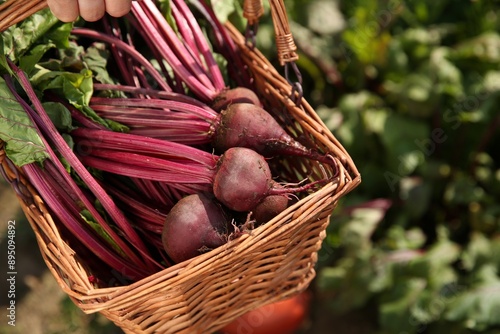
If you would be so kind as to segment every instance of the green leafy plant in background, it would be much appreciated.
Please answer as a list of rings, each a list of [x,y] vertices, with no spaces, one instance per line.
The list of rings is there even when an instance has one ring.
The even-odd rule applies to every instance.
[[[334,213],[320,257],[316,287],[319,302],[332,314],[348,321],[352,313],[364,313],[372,333],[497,333],[500,328],[500,152],[496,144],[500,139],[500,9],[494,1],[403,1],[399,0],[309,1],[286,1],[292,30],[300,53],[298,64],[304,78],[305,95],[352,156],[362,175],[362,185],[345,198]],[[274,56],[273,29],[268,14],[260,23],[257,44],[271,60]]]

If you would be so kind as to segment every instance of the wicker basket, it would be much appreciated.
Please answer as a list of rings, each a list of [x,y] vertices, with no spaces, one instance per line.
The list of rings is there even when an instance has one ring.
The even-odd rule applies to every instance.
[[[314,193],[302,199],[269,222],[210,252],[168,268],[130,285],[96,288],[89,280],[90,273],[83,258],[60,235],[57,224],[33,187],[5,155],[4,147],[0,142],[0,162],[6,177],[16,192],[20,203],[37,237],[39,247],[47,265],[61,287],[80,309],[87,313],[100,312],[128,333],[212,333],[242,314],[257,307],[292,296],[306,289],[314,277],[318,251],[325,236],[330,216],[339,199],[359,184],[360,176],[350,156],[322,122],[304,98],[296,102],[290,100],[294,90],[289,83],[256,48],[248,47],[245,37],[231,25],[226,25],[232,38],[239,47],[242,59],[255,78],[255,89],[263,99],[267,107],[293,120],[285,124],[296,136],[307,140],[322,151],[331,153],[339,167],[338,177]],[[309,164],[290,164],[287,168],[300,175],[311,172],[322,173],[321,169],[330,167]],[[29,13],[22,3],[30,3],[29,8],[41,9],[45,6],[44,1],[15,1],[24,11],[16,10],[9,13]],[[19,20],[12,18],[7,27]],[[0,8],[0,13],[5,12],[8,7]],[[5,25],[3,17],[0,22]]]

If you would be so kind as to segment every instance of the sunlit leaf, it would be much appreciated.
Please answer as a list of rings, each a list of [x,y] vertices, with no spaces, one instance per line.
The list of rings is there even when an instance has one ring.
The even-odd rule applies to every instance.
[[[29,163],[44,161],[49,156],[44,144],[39,133],[34,126],[22,105],[18,102],[5,81],[0,77],[0,139],[5,142],[5,151],[8,157],[18,166],[22,166]]]
[[[345,28],[345,21],[343,16],[339,9],[338,1],[324,0],[312,1],[310,5],[306,8],[309,12],[308,19],[308,27],[312,30],[320,34],[334,34],[339,32]]]
[[[478,331],[484,330],[491,326],[496,326],[500,325],[500,280],[493,266],[486,266],[481,269],[482,279],[483,282],[479,283],[456,298],[450,305],[449,309],[446,314],[446,319],[452,321],[459,321],[467,328]]]

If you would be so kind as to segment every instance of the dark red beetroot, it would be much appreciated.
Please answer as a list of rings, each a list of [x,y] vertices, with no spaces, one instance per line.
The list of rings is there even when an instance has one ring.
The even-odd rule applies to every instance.
[[[226,109],[229,105],[237,103],[247,103],[255,105],[261,107],[262,105],[256,93],[249,89],[244,87],[234,87],[236,88],[226,89],[220,92],[215,98],[212,104],[212,109],[219,111]]]
[[[231,147],[244,147],[251,148],[266,157],[272,157],[278,155],[285,155],[302,156],[330,164],[334,162],[327,155],[323,155],[315,151],[308,149],[290,136],[270,114],[264,109],[253,104],[245,103],[231,104],[225,110],[221,111],[220,118],[220,124],[216,127],[215,136],[212,141],[215,149],[221,153]]]
[[[278,195],[285,196],[307,190],[320,181],[313,182],[300,187],[289,187],[283,186],[276,182],[272,179],[271,170],[265,158],[253,150],[242,147],[232,147],[225,152],[219,159],[216,172],[214,177],[213,192],[216,198],[229,209],[240,212],[254,211],[257,206],[269,196]],[[281,205],[281,211],[285,209]]]
[[[316,181],[300,187],[290,187],[282,186],[274,181],[268,163],[264,157],[251,149],[240,147],[235,147],[227,150],[220,158],[218,162],[213,184],[213,192],[216,198],[229,209],[239,212],[245,212],[252,211],[267,197],[273,195],[285,195],[301,192],[311,188],[315,184],[323,181]]]
[[[255,221],[255,225],[258,226],[263,224],[267,222],[276,216],[283,211],[288,207],[289,200],[286,195],[271,195],[266,197],[257,205],[253,211],[253,218]]]
[[[272,188],[273,182],[270,168],[263,156],[250,149],[238,147],[228,149],[220,158],[214,179],[213,188],[214,194],[218,200],[229,208],[236,211],[243,212],[253,210],[261,200],[267,196]]]
[[[218,247],[226,243],[232,227],[231,223],[231,219],[219,203],[207,195],[199,193],[187,196],[176,203],[165,219],[165,223],[162,234],[162,242],[166,252],[175,263],[179,263],[199,255],[205,252]]]

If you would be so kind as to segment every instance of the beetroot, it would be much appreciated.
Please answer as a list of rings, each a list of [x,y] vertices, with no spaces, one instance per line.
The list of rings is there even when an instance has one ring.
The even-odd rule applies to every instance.
[[[257,226],[261,225],[267,222],[276,216],[287,208],[289,200],[286,196],[282,195],[272,195],[265,197],[263,201],[257,205],[253,212],[253,218]]]
[[[266,157],[272,157],[278,155],[286,155],[301,156],[313,159],[330,164],[334,163],[327,155],[323,155],[315,151],[308,149],[290,136],[270,114],[264,109],[258,106],[247,103],[230,104],[225,110],[221,111],[220,121],[215,131],[215,136],[212,142],[215,149],[221,153],[231,147],[244,147],[251,148]]]
[[[270,169],[264,157],[250,149],[236,147],[228,150],[220,157],[213,183],[213,191],[218,200],[232,210],[243,212],[252,210],[263,198],[267,196],[272,188],[272,177]]]
[[[162,242],[166,252],[175,263],[179,263],[199,255],[205,252],[218,247],[227,242],[232,227],[230,217],[225,211],[222,206],[211,197],[200,193],[186,196],[177,203],[168,214],[166,218],[162,233]]]
[[[220,111],[226,109],[230,105],[238,103],[247,103],[252,104],[258,106],[262,106],[260,101],[258,97],[255,92],[247,88],[243,87],[237,87],[230,89],[226,89],[222,91],[215,97],[213,102],[211,106],[214,110]]]
[[[287,208],[289,203],[289,199],[287,195],[269,195],[262,200],[253,210],[253,218],[255,221],[255,225],[258,226],[263,224],[267,222],[276,216]],[[280,185],[278,183],[274,183],[274,188],[284,188]]]
[[[300,187],[290,187],[282,186],[273,180],[270,168],[265,158],[261,155],[251,149],[240,147],[235,147],[227,150],[219,159],[213,183],[213,192],[216,198],[228,208],[238,212],[245,212],[252,211],[267,197],[271,195],[286,195],[300,192],[308,190],[316,184],[323,181],[316,181]]]

